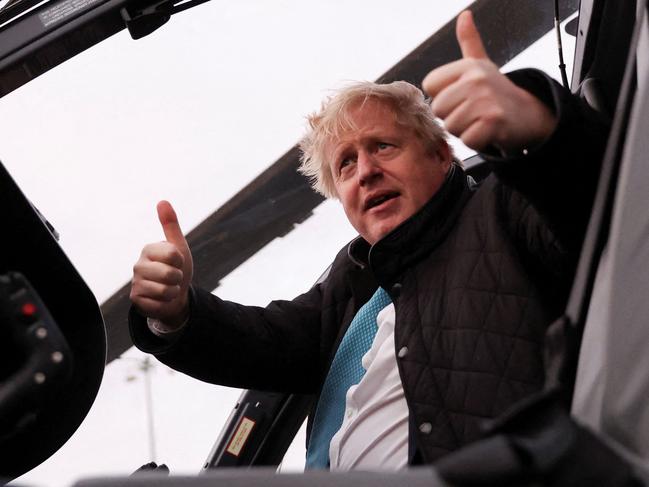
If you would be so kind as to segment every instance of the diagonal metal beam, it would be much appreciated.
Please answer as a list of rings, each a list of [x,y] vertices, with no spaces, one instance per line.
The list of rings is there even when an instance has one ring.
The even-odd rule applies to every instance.
[[[222,279],[275,238],[287,234],[297,224],[307,219],[323,198],[310,190],[306,179],[296,173],[299,157],[298,149],[293,147],[246,187],[188,234],[187,238],[194,257],[194,283],[209,290],[216,288]],[[470,6],[491,58],[499,65],[503,65],[553,28],[553,2],[534,0],[477,0]],[[378,79],[382,82],[404,79],[418,85],[430,69],[460,58],[454,31],[455,23],[453,19]],[[126,284],[101,306],[106,323],[108,342],[108,361],[112,360],[132,346],[127,325],[127,315],[130,304],[128,297],[130,285]],[[561,1],[560,18],[565,19],[578,9],[578,0]]]

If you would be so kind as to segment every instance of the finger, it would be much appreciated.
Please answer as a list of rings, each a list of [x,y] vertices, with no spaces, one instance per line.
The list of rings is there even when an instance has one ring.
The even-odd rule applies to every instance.
[[[183,280],[183,273],[180,269],[163,263],[155,262],[137,262],[133,269],[133,275],[135,280],[149,280],[168,285],[180,285]]]
[[[158,203],[157,208],[158,217],[163,229],[164,234],[167,241],[178,246],[179,248],[187,246],[186,240],[178,222],[177,216],[173,208],[169,202],[163,200]]]
[[[479,33],[475,25],[472,13],[467,9],[458,16],[456,24],[456,34],[459,45],[462,52],[463,58],[489,59]]]
[[[184,263],[184,257],[182,253],[175,244],[164,241],[146,245],[142,251],[142,258],[147,261],[164,263],[182,270]]]
[[[460,138],[465,145],[477,151],[482,151],[488,148],[492,143],[493,138],[489,131],[489,125],[484,120],[479,119],[462,133]]]
[[[155,318],[160,319],[164,317],[165,308],[168,307],[165,303],[158,300],[131,294],[130,298],[132,303],[138,311],[140,315],[150,318]]]
[[[431,102],[431,107],[435,116],[445,120],[451,113],[467,100],[471,98],[471,85],[467,85],[466,83],[452,83],[436,95]]]
[[[463,103],[459,104],[454,110],[445,117],[444,122],[445,127],[448,132],[457,137],[462,138],[463,133],[473,124],[478,120],[479,115],[477,111],[473,110],[473,105],[471,101],[468,100]]]
[[[152,281],[141,280],[134,283],[132,290],[133,296],[164,302],[169,302],[177,298],[181,292],[180,286],[178,285],[171,286]]]
[[[139,314],[145,317],[160,319],[167,325],[179,325],[187,319],[188,315],[186,307],[182,308],[182,295],[167,302],[159,299],[150,298],[149,296],[138,295],[136,290],[132,288],[130,298],[135,308]]]
[[[460,60],[458,61],[452,62],[437,68],[428,73],[422,83],[423,90],[433,99],[443,90],[449,85],[457,81],[467,69],[467,60]]]
[[[491,104],[488,100],[479,99],[477,100],[467,100],[455,109],[445,120],[445,125],[447,130],[454,135],[460,138],[466,146],[479,151],[484,149],[488,146],[496,143],[498,133],[501,129],[501,112],[499,107]]]

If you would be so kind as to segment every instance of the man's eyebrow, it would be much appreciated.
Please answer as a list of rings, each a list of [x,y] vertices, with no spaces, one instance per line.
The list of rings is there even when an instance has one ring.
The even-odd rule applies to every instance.
[[[346,152],[349,150],[350,144],[345,142],[338,142],[336,145],[335,143],[332,153],[334,160],[338,159],[342,153]]]

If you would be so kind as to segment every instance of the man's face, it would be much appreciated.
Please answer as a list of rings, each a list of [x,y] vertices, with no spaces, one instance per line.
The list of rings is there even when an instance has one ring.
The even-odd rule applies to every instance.
[[[412,129],[398,125],[394,114],[390,107],[376,100],[371,99],[351,110],[349,114],[357,129],[343,134],[340,139],[332,141],[328,148],[329,163],[335,187],[349,221],[367,242],[374,244],[415,213],[436,193],[443,183],[451,163],[450,152],[445,143],[436,151],[431,151]]]

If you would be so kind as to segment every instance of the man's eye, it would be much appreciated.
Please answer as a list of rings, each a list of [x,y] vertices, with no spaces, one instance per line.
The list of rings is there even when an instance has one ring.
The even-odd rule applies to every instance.
[[[344,157],[340,160],[339,167],[339,171],[342,171],[353,163],[354,161],[352,157]]]
[[[388,149],[389,148],[393,147],[392,144],[387,143],[383,142],[378,142],[376,146],[379,151]]]

